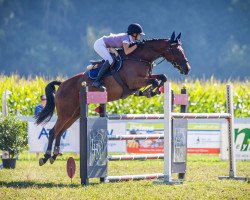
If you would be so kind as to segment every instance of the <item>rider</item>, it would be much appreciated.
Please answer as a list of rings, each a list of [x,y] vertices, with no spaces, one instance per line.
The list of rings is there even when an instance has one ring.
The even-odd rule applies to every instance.
[[[92,86],[103,89],[105,88],[101,80],[103,76],[107,71],[114,61],[107,48],[123,48],[126,55],[132,53],[135,49],[144,44],[140,40],[141,35],[145,35],[141,26],[137,23],[133,23],[128,26],[127,33],[111,34],[108,36],[104,36],[95,41],[94,45],[94,49],[105,61],[101,67],[97,77],[93,83]],[[136,44],[131,46],[130,45],[131,43]]]

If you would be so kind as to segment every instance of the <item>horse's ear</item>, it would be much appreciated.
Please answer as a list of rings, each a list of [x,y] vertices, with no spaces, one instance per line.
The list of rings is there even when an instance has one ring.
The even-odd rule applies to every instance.
[[[178,36],[176,38],[177,41],[180,40],[181,36],[181,31]]]
[[[181,44],[181,39],[180,41],[181,33],[179,33],[179,34],[176,38],[175,42],[178,44]]]
[[[171,36],[170,41],[172,44],[175,40],[175,31],[174,31]]]

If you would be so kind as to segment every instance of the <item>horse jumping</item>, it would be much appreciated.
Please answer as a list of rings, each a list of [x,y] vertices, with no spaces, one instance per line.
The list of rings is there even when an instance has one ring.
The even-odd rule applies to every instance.
[[[168,80],[164,74],[152,74],[153,65],[155,60],[161,57],[169,62],[183,74],[187,75],[191,68],[189,63],[186,57],[180,41],[181,33],[175,39],[175,33],[173,33],[170,39],[158,39],[144,40],[145,44],[137,49],[132,53],[126,56],[122,52],[123,67],[115,74],[120,77],[120,81],[114,76],[106,76],[103,81],[106,87],[108,98],[108,102],[120,99],[136,93],[139,96],[145,96],[150,97],[160,93],[158,89]],[[82,82],[86,82],[89,87],[90,91],[98,91],[98,88],[91,87],[93,80],[89,77],[87,71],[76,75],[63,82],[57,81],[53,81],[48,84],[45,89],[47,100],[47,104],[41,113],[37,116],[36,123],[39,124],[48,122],[51,118],[56,107],[58,117],[54,126],[49,133],[49,140],[47,150],[43,158],[39,159],[39,164],[40,166],[44,165],[49,158],[51,164],[55,161],[60,152],[60,140],[62,135],[80,116],[80,110],[79,93]],[[137,92],[142,88],[150,86],[150,96],[147,91],[145,92]],[[54,139],[56,140],[53,155],[51,153]],[[55,85],[59,86],[58,90],[55,89]]]

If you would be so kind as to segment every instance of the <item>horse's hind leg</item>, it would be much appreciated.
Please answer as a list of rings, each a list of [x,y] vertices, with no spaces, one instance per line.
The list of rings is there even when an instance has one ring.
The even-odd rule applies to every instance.
[[[59,134],[58,134],[56,138],[54,150],[53,155],[54,156],[50,157],[50,163],[53,164],[57,157],[60,153],[60,146],[61,138],[64,132],[79,118],[80,112],[79,107],[76,112],[74,114],[67,122],[63,127]]]
[[[60,153],[60,144],[61,138],[63,134],[66,130],[62,129],[64,130],[60,131],[61,132],[57,135],[54,148],[53,156],[49,158],[51,164],[53,164],[56,159],[56,158]]]
[[[49,131],[49,136],[48,145],[45,155],[44,153],[44,157],[39,159],[39,164],[40,166],[44,165],[51,156],[52,145],[55,137],[55,135],[56,137],[62,128],[64,124],[64,120],[62,120],[59,118],[58,118],[54,127]]]
[[[40,158],[39,160],[39,164],[40,166],[44,165],[51,156],[51,152],[52,146],[54,139],[54,134],[55,126],[49,131],[48,146],[46,152],[44,155],[44,158]]]

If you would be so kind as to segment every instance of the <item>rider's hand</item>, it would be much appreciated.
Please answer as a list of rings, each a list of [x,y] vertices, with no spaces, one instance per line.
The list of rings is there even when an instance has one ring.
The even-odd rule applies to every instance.
[[[142,41],[137,40],[137,41],[134,42],[134,44],[138,47],[140,47],[144,45],[145,43]]]

